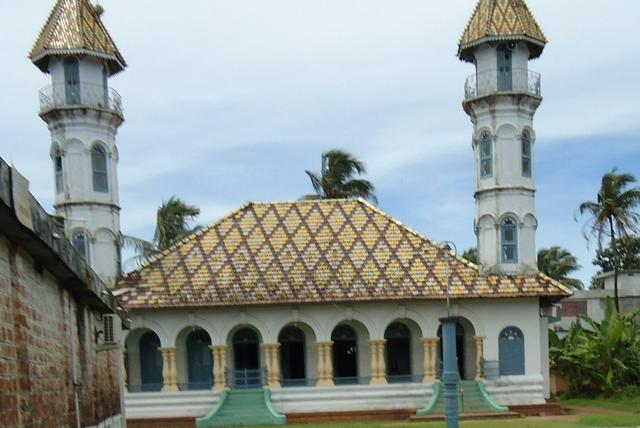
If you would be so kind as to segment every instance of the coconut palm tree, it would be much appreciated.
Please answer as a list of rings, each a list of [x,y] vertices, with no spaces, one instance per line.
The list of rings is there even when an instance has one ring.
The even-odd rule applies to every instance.
[[[309,171],[305,171],[309,177],[316,193],[304,196],[302,199],[338,199],[363,198],[377,204],[377,199],[374,193],[374,185],[368,180],[354,178],[355,175],[361,175],[366,173],[366,168],[365,164],[348,153],[338,149],[334,149],[322,154],[321,165],[321,170],[319,174]]]
[[[577,258],[570,253],[569,251],[558,246],[539,250],[537,256],[537,264],[539,270],[548,276],[574,289],[584,289],[583,285],[580,280],[568,277],[569,274],[581,268],[577,262]]]
[[[202,226],[190,226],[190,221],[194,220],[200,213],[200,209],[194,205],[189,205],[179,198],[172,196],[168,201],[164,201],[158,209],[156,216],[156,226],[154,234],[153,241],[147,241],[143,239],[131,236],[124,236],[124,243],[125,247],[132,248],[136,253],[132,261],[140,263],[148,260],[159,253],[169,248],[190,234],[198,230]]]
[[[583,202],[579,207],[579,212],[582,216],[586,214],[590,216],[583,230],[585,239],[596,238],[600,249],[605,238],[610,238],[610,246],[614,252],[614,256],[617,260],[616,242],[617,238],[627,236],[632,233],[638,233],[640,222],[640,215],[635,211],[640,204],[640,187],[629,187],[638,181],[633,175],[623,173],[619,174],[616,168],[602,176],[601,187],[597,195],[597,200]],[[614,262],[614,296],[615,308],[619,312],[618,283],[618,263]]]

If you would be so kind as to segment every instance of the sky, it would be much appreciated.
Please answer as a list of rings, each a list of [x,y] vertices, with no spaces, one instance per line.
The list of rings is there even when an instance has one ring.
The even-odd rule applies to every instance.
[[[103,0],[105,24],[130,66],[109,82],[123,97],[126,121],[118,134],[121,222],[123,233],[151,240],[157,206],[174,194],[201,208],[200,224],[209,224],[247,201],[292,201],[313,190],[304,170],[319,170],[321,153],[336,147],[347,150],[366,163],[382,209],[436,241],[454,240],[460,252],[474,245],[474,170],[470,121],[461,108],[465,78],[474,73],[473,67],[456,59],[457,43],[477,1],[473,0],[437,1],[429,0],[211,0],[171,1],[145,0]],[[585,219],[575,218],[580,202],[595,199],[602,174],[615,167],[640,177],[640,85],[640,40],[637,36],[638,0],[528,0],[528,4],[550,41],[542,57],[529,65],[541,74],[544,100],[535,117],[538,248],[559,244],[577,256],[582,268],[575,276],[588,283],[596,269],[591,263],[596,243],[587,244],[581,232]],[[38,116],[38,90],[51,82],[26,57],[55,1],[51,0],[0,1],[0,43],[2,47],[0,89],[0,156],[30,178],[31,190],[45,207],[51,209],[54,188],[48,129]]]

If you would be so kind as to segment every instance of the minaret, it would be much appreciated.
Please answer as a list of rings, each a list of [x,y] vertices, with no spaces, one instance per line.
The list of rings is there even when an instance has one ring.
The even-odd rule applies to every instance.
[[[30,59],[42,71],[51,75],[52,84],[40,91],[40,117],[47,123],[52,139],[50,152],[55,182],[55,213],[64,218],[66,234],[76,248],[82,253],[106,284],[113,286],[120,273],[120,246],[121,241],[117,171],[118,155],[115,138],[118,128],[124,122],[120,95],[108,85],[109,78],[127,67],[124,60],[100,19],[101,7],[92,5],[88,0],[58,0],[30,54]]]
[[[542,100],[539,74],[529,70],[528,62],[540,56],[547,41],[543,33],[523,0],[480,0],[460,41],[458,55],[461,60],[474,64],[476,72],[466,81],[464,107],[473,124],[473,144],[476,168],[476,184],[475,195],[476,205],[475,232],[477,236],[479,262],[484,273],[524,274],[536,271],[535,233],[537,228],[535,209],[535,186],[534,149],[536,137],[533,126],[533,117]]]

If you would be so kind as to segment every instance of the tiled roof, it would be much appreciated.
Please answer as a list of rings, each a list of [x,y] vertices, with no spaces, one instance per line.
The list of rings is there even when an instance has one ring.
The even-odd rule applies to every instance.
[[[118,285],[121,302],[129,309],[151,308],[246,305],[423,299],[442,299],[446,297],[447,265],[444,253],[436,244],[363,200],[323,200],[280,203],[249,203],[213,225],[191,236],[124,278]],[[542,275],[519,276],[481,275],[475,265],[457,257],[449,258],[452,275],[451,297],[456,298],[492,298],[538,296],[560,298],[571,294],[562,285]]]
[[[528,42],[530,47],[530,57],[535,58],[540,55],[547,41],[545,36],[526,4],[524,0],[479,0],[479,1],[460,41],[458,55],[465,60],[469,60],[470,49],[484,42],[524,40]]]
[[[106,60],[110,68],[110,74],[115,74],[126,67],[126,63],[102,22],[95,9],[88,0],[58,0],[29,55],[30,59],[45,72],[47,68],[48,57],[54,55],[90,55]]]

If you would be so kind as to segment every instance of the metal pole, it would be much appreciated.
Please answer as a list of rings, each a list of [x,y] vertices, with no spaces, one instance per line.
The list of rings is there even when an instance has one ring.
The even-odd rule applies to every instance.
[[[442,326],[443,354],[443,368],[442,379],[444,388],[446,428],[459,428],[458,387],[459,376],[457,360],[456,343],[456,319],[450,316],[450,300],[451,270],[449,264],[449,253],[453,247],[454,254],[458,252],[453,242],[447,241],[440,246],[445,252],[446,271],[447,279],[446,291],[447,305],[447,317],[440,319]]]

